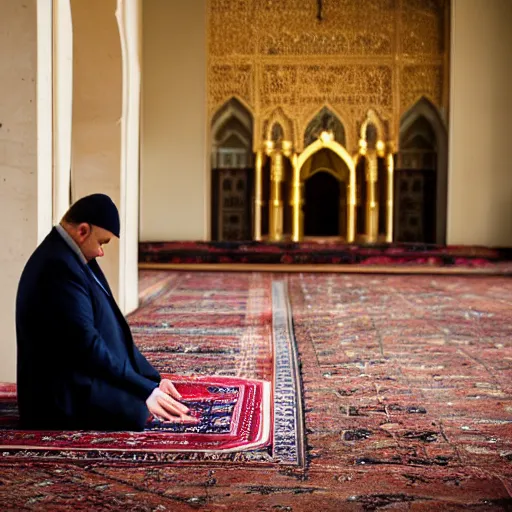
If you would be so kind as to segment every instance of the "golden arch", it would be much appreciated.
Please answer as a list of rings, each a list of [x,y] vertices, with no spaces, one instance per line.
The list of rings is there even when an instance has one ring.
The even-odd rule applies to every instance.
[[[324,172],[329,174],[333,177],[339,181],[340,181],[340,176],[337,172],[332,169],[325,167],[319,167],[314,170],[314,171],[309,173],[307,177],[307,179],[311,178],[312,177],[319,172]]]
[[[283,130],[284,140],[289,141],[294,141],[294,135],[293,124],[290,118],[286,114],[284,110],[280,107],[279,107],[273,111],[268,119],[267,127],[265,135],[265,140],[272,140],[272,128],[276,123],[280,124]]]
[[[356,176],[354,160],[343,146],[333,140],[331,135],[324,131],[318,140],[310,145],[298,156],[293,159],[293,192],[292,197],[293,219],[293,226],[292,241],[299,241],[303,232],[304,219],[301,207],[302,203],[302,190],[303,184],[301,179],[302,169],[306,161],[314,154],[323,149],[329,149],[341,158],[345,163],[349,171],[349,181],[347,195],[348,200],[347,205],[347,231],[346,238],[348,243],[353,242],[355,237],[356,189]]]

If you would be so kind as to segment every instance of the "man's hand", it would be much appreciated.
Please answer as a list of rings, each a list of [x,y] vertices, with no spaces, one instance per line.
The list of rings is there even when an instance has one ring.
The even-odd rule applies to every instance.
[[[163,391],[158,387],[156,387],[146,401],[147,408],[152,415],[165,421],[169,421],[173,423],[187,423],[196,424],[200,420],[188,415],[189,409],[185,406]]]
[[[169,395],[173,398],[177,400],[181,400],[182,398],[181,394],[177,391],[173,383],[168,379],[162,379],[160,382],[159,387],[163,392]]]

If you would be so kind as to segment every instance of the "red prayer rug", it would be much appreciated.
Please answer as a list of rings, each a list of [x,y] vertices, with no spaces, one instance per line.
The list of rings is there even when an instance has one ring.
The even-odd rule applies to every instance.
[[[263,381],[222,377],[210,378],[201,377],[193,378],[166,376],[174,382],[192,416],[200,420],[199,424],[195,425],[174,424],[153,419],[143,433],[127,432],[61,431],[28,431],[16,429],[17,413],[15,408],[16,400],[15,385],[5,385],[0,393],[4,406],[1,417],[0,445],[3,452],[30,450],[57,452],[65,450],[97,452],[99,448],[109,452],[149,450],[153,452],[212,452],[221,453],[260,448],[269,445],[271,430],[270,400],[271,396],[270,383]]]

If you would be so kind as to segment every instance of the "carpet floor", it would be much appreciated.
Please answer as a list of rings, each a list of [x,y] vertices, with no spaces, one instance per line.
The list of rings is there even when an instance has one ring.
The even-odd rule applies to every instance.
[[[268,358],[269,342],[285,329],[278,302],[288,304],[299,358],[304,414],[302,425],[306,456],[296,464],[253,464],[245,460],[200,460],[183,465],[175,462],[75,461],[14,460],[0,456],[0,509],[5,510],[124,510],[151,511],[180,510],[229,511],[372,511],[391,510],[438,511],[512,511],[512,285],[508,277],[415,276],[338,274],[178,273],[142,273],[141,280],[149,288],[143,307],[129,319],[138,345],[160,370],[189,375],[198,373],[269,379],[273,370]],[[287,404],[276,416],[286,418]]]

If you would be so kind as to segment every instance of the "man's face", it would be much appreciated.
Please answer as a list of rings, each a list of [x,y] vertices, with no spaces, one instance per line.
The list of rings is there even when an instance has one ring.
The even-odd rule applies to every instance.
[[[103,246],[109,243],[111,239],[114,235],[109,231],[99,227],[85,223],[81,223],[77,229],[77,243],[88,262],[95,258],[104,256]]]

